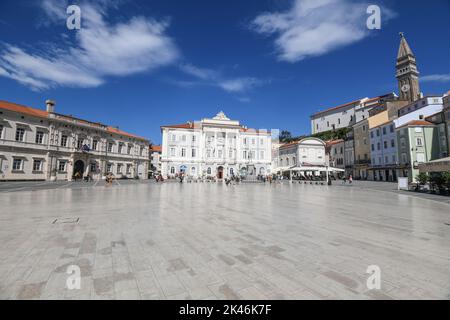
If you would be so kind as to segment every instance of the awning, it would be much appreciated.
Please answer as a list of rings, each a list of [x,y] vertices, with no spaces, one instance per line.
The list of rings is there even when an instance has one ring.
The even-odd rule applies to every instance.
[[[426,163],[422,163],[418,164],[419,172],[442,172],[449,171],[450,173],[450,157],[446,157],[448,158],[443,158],[430,161]]]
[[[325,167],[313,166],[304,166],[300,167],[283,167],[277,168],[277,171],[297,171],[302,172],[313,171],[326,172],[327,170],[327,168]],[[328,172],[345,172],[345,170],[343,169],[332,167],[328,167]]]

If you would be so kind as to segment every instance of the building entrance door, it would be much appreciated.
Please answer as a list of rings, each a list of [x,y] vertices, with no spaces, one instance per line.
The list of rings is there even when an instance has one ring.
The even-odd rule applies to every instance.
[[[84,170],[84,162],[81,160],[77,160],[74,164],[73,174],[73,178],[76,180],[81,179],[83,178]]]
[[[219,179],[223,179],[223,174],[224,168],[221,166],[220,165],[217,169],[217,178]]]

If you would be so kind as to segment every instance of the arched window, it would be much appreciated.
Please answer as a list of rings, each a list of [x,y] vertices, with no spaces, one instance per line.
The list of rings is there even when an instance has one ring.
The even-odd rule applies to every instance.
[[[194,175],[196,174],[196,168],[195,167],[191,167],[191,174]]]

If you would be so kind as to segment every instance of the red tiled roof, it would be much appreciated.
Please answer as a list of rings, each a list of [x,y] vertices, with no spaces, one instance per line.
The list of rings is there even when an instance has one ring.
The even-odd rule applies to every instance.
[[[192,122],[188,122],[188,123],[172,125],[164,125],[160,127],[162,128],[173,128],[188,129],[192,129],[194,126]]]
[[[329,108],[315,113],[311,116],[314,116],[325,113],[330,111],[335,110],[346,107],[359,102],[362,100],[360,99],[359,99],[341,105]]]
[[[325,113],[331,111],[346,107],[361,101],[363,99],[358,99],[344,104],[326,109],[315,113],[311,116],[314,116]],[[368,99],[369,100],[364,101],[364,103],[372,102],[384,97],[388,96],[390,94],[385,94],[387,95],[383,95]]]
[[[152,145],[151,149],[150,150],[154,152],[162,152],[162,148],[161,145]]]
[[[32,108],[25,106],[5,101],[1,100],[0,101],[0,109],[2,109],[29,115],[38,117],[47,118],[48,116],[48,112],[43,110]]]
[[[410,126],[430,126],[435,125],[432,123],[427,121],[421,120],[413,120],[399,127]]]
[[[0,100],[0,109],[7,110],[20,113],[43,118],[48,118],[49,114],[47,111],[39,109],[29,107],[9,102]],[[148,140],[148,139],[135,135],[125,132],[113,127],[108,126],[106,131],[113,133],[134,138]],[[68,119],[68,120],[72,119],[76,119],[76,121],[82,123],[86,124],[99,126],[99,123],[92,122],[85,120],[75,118],[71,116],[65,115],[60,115],[63,117]]]
[[[145,140],[149,140],[143,137],[128,133],[118,129],[118,128],[113,127],[109,126],[107,127],[107,131],[113,133],[129,137],[134,138],[142,139]]]
[[[342,139],[338,139],[334,140],[330,140],[326,141],[325,140],[326,146],[332,146],[332,145],[344,142],[344,140]]]

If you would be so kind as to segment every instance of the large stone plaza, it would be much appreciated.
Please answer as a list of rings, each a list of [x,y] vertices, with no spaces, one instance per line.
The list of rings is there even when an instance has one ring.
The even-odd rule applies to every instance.
[[[102,181],[93,183],[70,182],[2,183],[0,193],[0,299],[427,299],[450,299],[450,207],[448,202],[417,197],[414,193],[397,192],[395,184],[357,181],[352,185],[336,182],[331,186],[291,183],[277,184],[250,183],[228,186],[221,183],[181,183],[138,181],[119,182],[108,187]],[[378,265],[381,271],[381,289],[368,289],[366,282],[370,275],[366,271],[370,265]],[[67,290],[68,269],[73,264],[81,269],[81,289]]]

